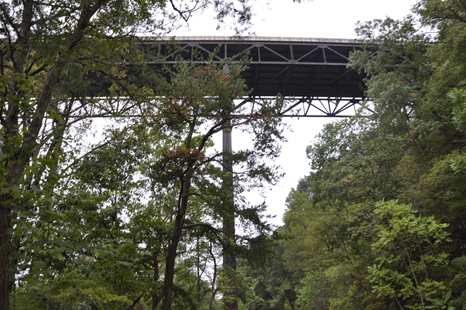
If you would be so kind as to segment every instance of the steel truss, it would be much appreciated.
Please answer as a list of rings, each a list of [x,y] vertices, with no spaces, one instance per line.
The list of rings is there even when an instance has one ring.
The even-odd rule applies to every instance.
[[[323,98],[304,97],[302,98],[285,98],[284,104],[280,110],[276,112],[275,116],[286,117],[347,117],[355,115],[358,111],[357,110],[361,105],[361,101],[362,99],[342,97],[338,98],[333,98],[329,97]],[[276,98],[266,97],[252,97],[246,98],[243,102],[250,102],[250,108],[249,113],[254,114],[259,112],[262,101],[273,100]]]
[[[355,70],[347,68],[350,53],[361,48],[363,44],[354,40],[331,39],[287,38],[250,37],[237,40],[225,37],[176,37],[180,47],[174,52],[170,47],[173,41],[168,38],[156,39],[146,38],[139,41],[142,47],[147,49],[153,48],[152,53],[155,54],[167,64],[174,64],[178,55],[186,60],[194,62],[202,62],[211,57],[218,63],[226,63],[230,60],[239,59],[244,56],[250,60],[248,69],[242,74],[248,87],[252,91],[247,101],[254,105],[264,99],[269,99],[280,95],[284,98],[286,103],[281,111],[277,111],[278,115],[285,117],[315,117],[324,116],[333,117],[354,115],[353,109],[363,101],[365,86],[363,82],[365,75],[357,73]],[[148,64],[157,65],[161,61],[155,59]]]

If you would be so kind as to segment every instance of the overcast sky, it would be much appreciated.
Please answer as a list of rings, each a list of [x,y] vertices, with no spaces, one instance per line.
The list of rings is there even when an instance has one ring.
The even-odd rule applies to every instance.
[[[253,6],[254,15],[252,32],[257,36],[286,37],[331,38],[356,38],[355,28],[358,21],[368,21],[374,19],[382,19],[388,16],[395,19],[400,19],[409,14],[411,7],[418,1],[414,0],[322,0],[306,1],[302,3],[295,3],[291,0],[257,0]],[[266,201],[268,205],[268,212],[277,216],[273,223],[281,226],[286,197],[292,188],[296,187],[298,180],[309,173],[309,162],[306,157],[305,150],[325,124],[336,120],[331,118],[302,118],[300,119],[286,119],[293,131],[287,133],[288,142],[284,143],[280,160],[275,162],[281,166],[286,175],[279,184],[266,194]],[[235,34],[229,25],[217,31],[213,13],[206,12],[195,15],[186,26],[179,29],[172,34],[182,36],[229,36]],[[232,140],[234,149],[242,148],[241,142],[246,138],[233,130]],[[251,196],[251,200],[259,201],[264,199]],[[215,143],[221,144],[220,135]]]
[[[354,30],[357,21],[366,21],[374,19],[382,19],[388,16],[399,19],[410,13],[411,7],[415,4],[416,0],[324,0],[304,1],[300,3],[295,3],[291,0],[251,0],[254,14],[252,31],[258,36],[291,37],[334,38],[356,38]],[[216,22],[212,13],[205,12],[201,14],[195,14],[189,22],[189,26],[176,31],[176,35],[206,36],[229,35],[235,34],[228,26],[216,31]]]

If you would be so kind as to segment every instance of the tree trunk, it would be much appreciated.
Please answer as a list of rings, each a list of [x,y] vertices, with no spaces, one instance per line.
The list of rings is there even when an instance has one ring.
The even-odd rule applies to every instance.
[[[36,140],[42,127],[45,113],[50,104],[51,98],[59,77],[67,63],[68,52],[74,49],[77,44],[83,37],[92,17],[108,0],[100,0],[95,3],[86,2],[81,12],[79,20],[68,42],[65,50],[51,66],[46,76],[43,86],[35,103],[35,110],[28,126],[28,132],[22,134],[23,142],[19,144],[12,142],[21,134],[18,130],[18,117],[21,112],[19,106],[9,103],[7,115],[5,119],[6,134],[2,137],[3,141],[1,154],[7,157],[1,161],[4,174],[6,171],[4,189],[9,190],[19,185],[25,168],[29,162],[36,144]],[[13,195],[9,192],[0,195],[0,310],[9,310],[9,290],[11,274],[9,271],[11,250],[9,230],[11,221],[10,217],[14,207]],[[21,26],[19,30],[17,42],[10,45],[14,70],[16,74],[23,74],[24,58],[26,54],[34,12],[35,1],[27,0],[22,2]],[[16,81],[11,86],[10,95],[21,96],[21,92]],[[1,71],[3,72],[3,62]]]
[[[10,238],[9,234],[10,220],[10,210],[9,203],[7,203],[7,200],[3,200],[10,198],[6,195],[2,195],[1,198],[3,201],[0,206],[0,249],[0,308],[5,310],[9,309],[9,296],[10,274],[9,270],[10,264]]]
[[[154,285],[156,285],[158,283],[159,279],[158,260],[158,252],[154,252],[153,254],[154,272]],[[160,295],[159,296],[154,288],[154,290],[152,302],[152,310],[156,310],[157,306],[160,301],[160,296],[164,293],[160,293]]]
[[[180,196],[180,202],[177,214],[175,220],[175,225],[171,241],[166,259],[166,268],[165,275],[163,292],[164,298],[162,309],[165,310],[171,310],[171,302],[173,287],[173,285],[177,247],[181,238],[183,222],[184,216],[186,212],[188,200],[188,195],[190,191],[191,183],[191,178],[189,174],[188,174],[185,181],[184,181],[182,190]]]

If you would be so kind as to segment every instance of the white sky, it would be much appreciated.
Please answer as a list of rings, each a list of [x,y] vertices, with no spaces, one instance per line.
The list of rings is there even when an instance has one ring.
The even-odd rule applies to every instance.
[[[393,18],[400,19],[409,13],[416,0],[323,0],[303,1],[303,3],[293,3],[293,0],[251,0],[254,14],[253,21],[254,25],[252,30],[257,36],[331,38],[356,38],[354,30],[357,21],[366,21],[374,19],[382,19],[388,16]],[[176,31],[175,35],[207,36],[220,35],[231,35],[235,33],[228,27],[216,31],[216,22],[212,13],[204,12],[200,14],[194,14],[189,23],[189,27],[184,27]]]
[[[418,1],[410,0],[317,0],[294,4],[292,0],[259,0],[253,5],[254,17],[252,30],[256,36],[290,37],[331,38],[356,38],[355,26],[358,21],[368,21],[374,19],[382,19],[388,16],[396,19],[400,19],[409,14],[411,7]],[[286,174],[279,184],[266,194],[266,199],[269,214],[278,215],[272,222],[278,225],[283,225],[282,219],[285,208],[285,200],[292,187],[296,187],[298,180],[309,173],[309,162],[304,151],[325,124],[335,120],[331,118],[302,118],[300,119],[285,119],[294,132],[287,132],[288,142],[284,143],[280,159],[276,162]],[[189,26],[177,30],[173,35],[188,36],[226,36],[233,35],[234,31],[228,26],[220,30],[216,30],[217,23],[214,19],[214,15],[208,11],[201,14],[197,14],[189,21]],[[241,141],[248,137],[240,137],[238,132],[232,131],[233,149],[241,148]],[[257,199],[261,201],[261,197],[251,197],[251,201]],[[219,146],[222,138],[218,136]]]

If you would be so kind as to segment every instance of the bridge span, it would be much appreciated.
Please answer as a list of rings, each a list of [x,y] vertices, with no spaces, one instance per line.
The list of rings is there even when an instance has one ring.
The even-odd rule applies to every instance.
[[[365,86],[363,82],[365,75],[359,74],[354,70],[347,68],[350,53],[362,48],[362,43],[356,40],[340,39],[277,37],[243,37],[239,39],[227,37],[195,36],[183,37],[141,38],[140,44],[146,47],[157,46],[159,57],[163,57],[168,64],[176,62],[175,55],[181,55],[185,60],[196,61],[198,54],[204,59],[214,55],[214,60],[218,62],[224,62],[228,59],[238,59],[245,54],[250,61],[248,69],[242,74],[248,87],[252,92],[246,100],[254,104],[262,99],[272,98],[279,94],[287,100],[283,108],[278,114],[284,117],[341,117],[355,114],[353,108],[360,104],[364,98]],[[181,48],[176,54],[169,47],[174,40],[178,42]]]

